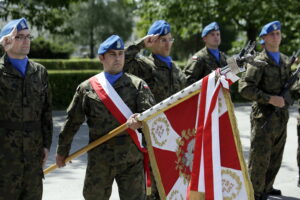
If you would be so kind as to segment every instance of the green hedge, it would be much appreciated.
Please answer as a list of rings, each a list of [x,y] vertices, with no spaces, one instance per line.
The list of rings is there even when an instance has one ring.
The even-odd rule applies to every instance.
[[[75,71],[67,70],[69,71],[61,70],[48,70],[49,76],[49,81],[51,86],[52,92],[53,98],[52,96],[53,104],[53,109],[63,109],[65,110],[70,103],[78,85],[85,80],[100,72],[100,70],[90,70],[78,71],[80,70]]]
[[[75,48],[72,42],[64,42],[62,43],[49,40],[42,37],[37,37],[31,42],[31,46],[29,56],[31,58],[43,58],[54,59],[61,58],[66,59],[70,58],[70,56],[74,51]]]
[[[39,63],[46,67],[49,70],[83,70],[90,69],[101,70],[103,69],[102,65],[99,60],[95,59],[33,59],[34,61]]]

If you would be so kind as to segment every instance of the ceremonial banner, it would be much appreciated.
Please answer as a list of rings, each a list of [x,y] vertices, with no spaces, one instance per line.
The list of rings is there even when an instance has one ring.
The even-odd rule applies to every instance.
[[[238,80],[238,77],[231,73],[224,75],[220,75],[220,73],[213,72],[208,76],[201,80],[201,90],[183,101],[178,103],[149,117],[144,123],[144,129],[152,168],[161,199],[176,200],[192,199],[214,200],[250,200],[254,199],[253,190],[248,175],[244,160],[238,131],[228,89],[230,84]]]

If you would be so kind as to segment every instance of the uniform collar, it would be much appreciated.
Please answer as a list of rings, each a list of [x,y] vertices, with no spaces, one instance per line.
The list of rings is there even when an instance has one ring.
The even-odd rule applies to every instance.
[[[220,60],[218,62],[216,59],[213,54],[209,51],[209,50],[206,46],[203,48],[207,54],[208,56],[209,54],[210,59],[214,60],[215,63],[219,65],[221,61],[222,57],[220,50],[219,52],[220,56]]]
[[[172,67],[172,58],[169,56],[167,56],[167,57],[156,54],[153,54],[153,56],[157,58],[167,64],[168,68],[171,69]]]
[[[155,56],[153,55],[155,54],[151,54],[150,57],[150,58],[154,60],[154,64],[158,67],[166,68],[169,69],[168,64],[163,61],[162,61]],[[174,67],[174,63],[172,60],[172,64]],[[172,66],[171,70],[173,68]]]
[[[129,79],[126,74],[125,71],[120,78],[116,80],[113,86],[115,89],[116,89],[125,85],[126,85],[130,83]]]
[[[270,64],[275,65],[277,66],[282,65],[283,61],[283,58],[281,52],[280,55],[280,63],[278,64],[270,57],[268,55],[266,49],[263,49],[262,53],[261,51],[261,54],[263,58],[264,59]]]
[[[8,60],[7,54],[6,53],[1,57],[0,62],[0,68],[3,68],[3,71],[9,74],[11,74],[17,76],[21,78],[23,78],[22,74],[16,69],[14,68]],[[36,72],[37,70],[36,66],[32,65],[30,60],[28,60],[29,64],[28,62],[27,68],[26,75],[25,77],[31,74]]]

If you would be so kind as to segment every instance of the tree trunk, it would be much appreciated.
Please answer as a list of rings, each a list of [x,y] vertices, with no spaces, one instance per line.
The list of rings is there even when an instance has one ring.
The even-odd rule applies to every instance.
[[[90,48],[90,55],[89,56],[91,59],[95,57],[94,50],[94,35],[93,31],[94,27],[91,27],[90,32],[90,46],[89,44]]]
[[[258,29],[254,27],[256,26],[252,26],[250,23],[247,28],[247,37],[248,41],[256,41],[256,37],[258,36],[257,30]]]

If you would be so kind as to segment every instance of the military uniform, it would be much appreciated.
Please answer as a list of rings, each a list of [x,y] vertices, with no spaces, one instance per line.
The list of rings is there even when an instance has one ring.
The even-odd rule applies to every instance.
[[[266,127],[262,129],[263,124],[266,122],[267,118],[273,110],[273,106],[268,103],[271,95],[278,95],[291,74],[291,69],[287,65],[287,57],[280,53],[280,62],[278,66],[267,54],[265,49],[255,58],[269,63],[267,65],[258,67],[250,65],[247,66],[247,71],[242,77],[239,83],[239,91],[243,97],[253,101],[251,116],[251,143],[249,163],[249,171],[252,183],[256,196],[262,196],[272,191],[272,187],[277,173],[280,167],[282,159],[284,147],[286,140],[286,128],[289,116],[287,105],[283,108],[276,108],[277,111],[272,114],[268,121]],[[290,99],[290,95],[288,91],[287,99]]]
[[[143,154],[140,152],[127,132],[124,132],[88,152],[88,161],[83,194],[86,200],[102,200],[109,199],[111,192],[114,177],[118,185],[120,198],[123,199],[140,200],[145,198],[145,186],[143,168]],[[86,120],[89,128],[89,143],[103,136],[120,125],[101,101],[88,80],[80,84],[67,111],[68,116],[59,137],[59,143],[57,153],[63,156],[67,156],[70,150],[72,139],[82,123]],[[112,85],[121,98],[133,113],[139,113],[144,111],[154,105],[154,99],[152,94],[144,81],[130,74],[125,73]]]
[[[27,199],[33,200],[42,198],[42,176],[43,178],[42,164],[44,153],[43,148],[50,149],[52,137],[52,118],[51,99],[47,71],[42,65],[29,60],[27,67],[26,76],[24,77],[11,65],[6,54],[0,60],[0,152],[0,200]]]
[[[205,47],[199,51],[189,60],[187,65],[185,66],[184,71],[185,74],[187,79],[187,84],[190,85],[195,82],[196,82],[212,72],[214,70],[218,68],[221,68],[227,65],[226,59],[226,55],[222,52],[220,52],[220,61],[218,62],[215,58],[209,51],[207,47]]]
[[[125,60],[126,63],[124,67],[124,71],[135,75],[143,79],[149,86],[151,90],[154,95],[156,102],[159,102],[169,97],[182,89],[186,86],[186,81],[185,76],[179,67],[178,68],[174,61],[170,70],[166,63],[160,60],[152,54],[148,57],[141,56],[137,54],[144,48],[143,40],[128,47],[125,52],[126,53]]]
[[[297,126],[298,143],[297,153],[297,157],[298,171],[299,178],[298,181],[298,187],[300,187],[300,99],[299,101],[300,95],[300,83],[298,79],[298,82],[294,88],[293,86],[293,90],[292,90],[296,100],[297,98],[298,100],[298,109]]]
[[[300,100],[298,100],[298,109],[299,115],[297,119],[297,126],[298,142],[297,157],[298,170],[299,170],[298,174],[299,176],[298,187],[300,187]]]

